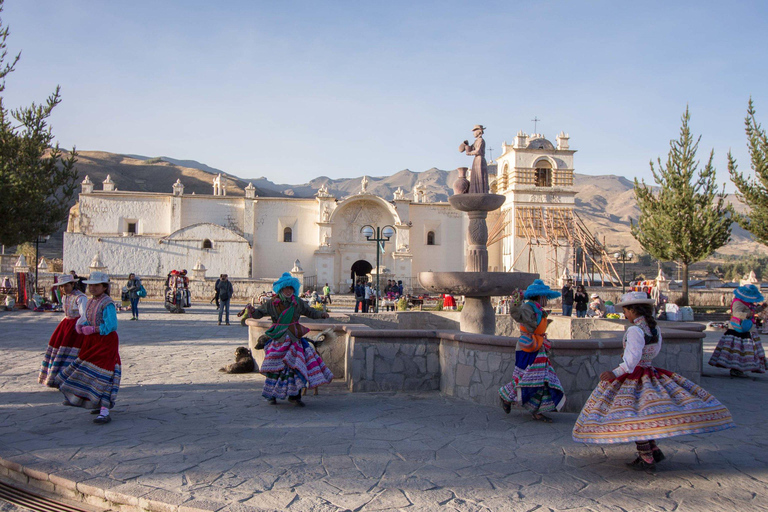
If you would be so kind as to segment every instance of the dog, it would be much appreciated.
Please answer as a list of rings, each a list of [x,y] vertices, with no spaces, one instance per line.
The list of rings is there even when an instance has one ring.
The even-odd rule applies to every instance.
[[[219,371],[231,374],[252,373],[256,368],[256,363],[250,350],[245,347],[238,347],[235,351],[235,363],[226,366],[219,369]]]

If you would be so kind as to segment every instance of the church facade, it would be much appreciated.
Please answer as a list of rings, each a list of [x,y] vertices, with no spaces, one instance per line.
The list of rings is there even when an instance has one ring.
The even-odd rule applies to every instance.
[[[298,258],[306,277],[311,277],[321,286],[327,282],[335,293],[347,291],[355,276],[380,274],[381,279],[400,279],[413,287],[419,271],[460,271],[465,267],[467,217],[444,202],[428,202],[418,184],[409,194],[399,188],[390,199],[367,192],[368,178],[363,178],[359,192],[339,199],[323,187],[312,198],[258,197],[252,184],[245,189],[245,196],[228,195],[219,175],[213,181],[213,194],[185,194],[183,184],[177,181],[169,193],[118,191],[108,176],[98,191],[88,177],[84,179],[78,203],[71,209],[68,228],[64,235],[64,267],[87,275],[94,260],[115,275],[163,276],[173,269],[206,269],[209,278],[224,273],[236,278],[274,278],[291,269]],[[519,134],[497,160],[498,176],[491,176],[492,191],[508,196],[501,210],[489,216],[489,225],[502,222],[505,236],[488,248],[491,270],[533,270],[557,278],[559,270],[543,272],[553,257],[553,250],[543,245],[547,217],[573,210],[573,151],[568,148],[567,136],[560,134],[557,148],[541,136]],[[367,225],[381,228],[391,226],[396,234],[380,248],[378,270],[376,266],[377,243],[367,240],[360,230]],[[560,247],[554,268],[566,268],[574,254]],[[540,226],[541,239],[531,243],[528,224]]]

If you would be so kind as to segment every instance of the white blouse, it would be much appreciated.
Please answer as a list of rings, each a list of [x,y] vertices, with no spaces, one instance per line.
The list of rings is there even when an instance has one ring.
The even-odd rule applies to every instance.
[[[650,361],[660,352],[662,340],[660,332],[658,335],[658,342],[654,344],[646,346],[645,339],[645,335],[651,335],[650,329],[647,325],[644,318],[639,318],[635,320],[635,325],[629,327],[624,336],[624,351],[622,363],[617,368],[613,370],[614,375],[618,377],[628,373],[632,373],[639,364],[643,366],[650,366]]]

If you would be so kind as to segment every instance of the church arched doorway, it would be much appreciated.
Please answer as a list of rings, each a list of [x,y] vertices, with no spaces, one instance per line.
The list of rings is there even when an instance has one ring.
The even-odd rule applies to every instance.
[[[368,275],[372,270],[373,266],[368,261],[364,260],[358,260],[352,265],[351,270],[351,278],[353,283],[355,283],[358,277],[364,277]]]

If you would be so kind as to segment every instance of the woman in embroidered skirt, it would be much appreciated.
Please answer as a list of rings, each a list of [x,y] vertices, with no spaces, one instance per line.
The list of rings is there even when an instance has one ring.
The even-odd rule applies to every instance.
[[[631,325],[625,333],[623,361],[615,370],[601,373],[600,381],[583,408],[573,430],[573,441],[585,443],[606,444],[636,442],[638,457],[628,465],[636,469],[652,470],[665,457],[656,444],[657,439],[723,430],[734,426],[731,415],[727,408],[701,387],[678,374],[652,366],[651,361],[660,351],[662,338],[653,315],[653,299],[648,299],[646,292],[631,292],[624,295],[617,305],[623,308],[624,314]]]
[[[81,335],[76,330],[76,321],[85,314],[87,298],[76,286],[75,278],[69,274],[64,274],[53,287],[59,287],[64,295],[62,302],[65,316],[56,328],[50,339],[39,374],[38,382],[52,388],[56,388],[55,379],[61,370],[76,360],[83,340]]]
[[[286,272],[273,285],[275,296],[254,310],[253,318],[271,317],[273,324],[266,332],[265,357],[259,372],[266,376],[262,396],[275,405],[277,399],[287,399],[296,405],[303,407],[301,392],[303,388],[314,388],[332,381],[333,375],[312,346],[304,337],[310,330],[298,323],[301,315],[314,319],[328,318],[328,313],[309,307],[306,301],[296,297],[300,289],[300,282]]]
[[[78,320],[76,328],[83,336],[83,342],[77,359],[57,376],[56,383],[65,396],[64,405],[82,407],[92,410],[92,414],[99,414],[93,423],[104,424],[111,422],[109,411],[114,405],[120,382],[121,374],[118,337],[116,332],[117,324],[116,307],[108,294],[109,288],[109,276],[102,272],[93,272],[88,280],[84,281],[88,286],[88,290],[91,297],[87,302],[84,316]]]
[[[730,369],[731,377],[738,377],[743,376],[745,372],[765,373],[766,369],[766,362],[764,349],[762,343],[752,334],[753,318],[755,314],[762,312],[764,306],[756,305],[764,300],[763,296],[755,285],[746,285],[738,288],[734,291],[734,297],[731,307],[731,317],[728,329],[721,338],[709,361],[709,365]]]
[[[526,289],[523,296],[526,302],[519,306],[511,308],[510,313],[512,317],[520,326],[521,333],[516,348],[513,380],[499,389],[503,410],[508,414],[511,410],[511,405],[516,404],[529,410],[535,420],[543,421],[549,423],[553,420],[541,413],[561,410],[565,403],[565,395],[561,384],[550,362],[548,354],[551,345],[545,333],[549,322],[547,318],[548,314],[544,309],[549,299],[560,297],[560,292],[551,290],[542,280],[538,279]]]

